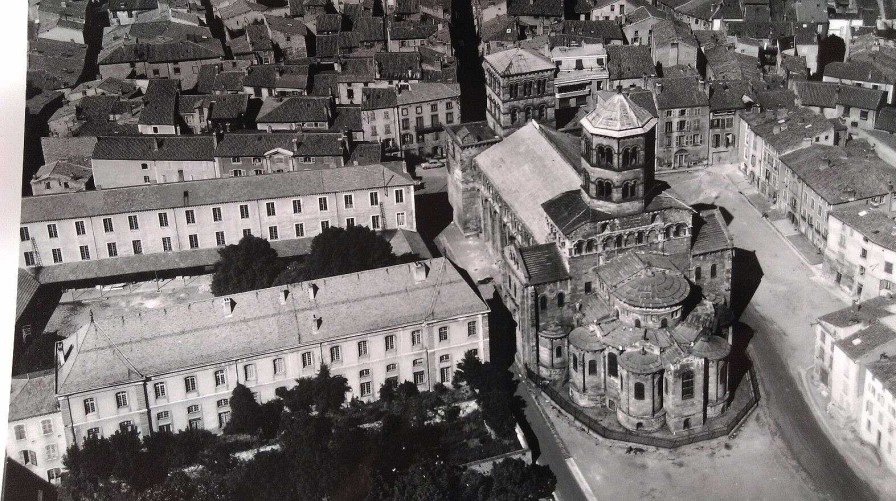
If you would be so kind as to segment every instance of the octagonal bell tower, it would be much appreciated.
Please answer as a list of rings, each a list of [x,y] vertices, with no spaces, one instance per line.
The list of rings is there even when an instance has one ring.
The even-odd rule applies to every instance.
[[[589,203],[596,209],[618,216],[638,213],[644,210],[645,183],[649,181],[646,170],[653,168],[648,157],[649,137],[657,121],[648,111],[634,103],[629,97],[618,91],[615,95],[597,104],[594,110],[580,121],[583,128],[581,149],[582,161],[580,172],[582,179],[582,188],[587,194]]]

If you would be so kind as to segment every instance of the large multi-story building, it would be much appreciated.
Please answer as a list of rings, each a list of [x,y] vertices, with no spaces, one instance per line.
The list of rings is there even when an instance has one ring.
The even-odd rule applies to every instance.
[[[64,468],[62,458],[67,448],[62,417],[55,396],[55,375],[53,370],[14,376],[11,381],[10,402],[8,421],[8,437],[6,449],[7,456],[23,465],[40,477],[57,485]]]
[[[658,116],[655,153],[657,170],[665,170],[707,165],[709,159],[710,101],[706,82],[691,77],[657,78],[654,83],[654,98]]]
[[[29,197],[22,199],[21,240],[19,266],[24,267],[42,267],[42,276],[51,273],[80,275],[85,267],[98,273],[120,268],[135,272],[141,268],[141,262],[169,265],[170,270],[197,259],[207,265],[215,263],[218,248],[250,234],[276,242],[282,241],[281,254],[300,254],[308,240],[330,226],[365,225],[375,230],[398,229],[416,231],[413,181],[403,169],[403,164],[398,162],[387,165],[380,164],[288,173],[269,176],[238,177]],[[98,271],[95,262],[106,263]]]
[[[214,136],[157,136],[111,136],[98,138],[91,162],[93,170],[94,183],[97,189],[113,188],[216,178],[221,176],[216,172],[214,157],[216,141]]]
[[[444,155],[443,126],[460,123],[460,85],[435,82],[419,82],[421,83],[401,84],[397,85],[396,111],[400,126],[401,138],[401,148],[405,155],[424,156],[440,156]]]
[[[673,432],[697,428],[727,408],[729,396],[727,375],[730,329],[719,327],[730,293],[733,243],[719,210],[696,212],[673,195],[656,189],[652,151],[656,118],[621,92],[604,99],[581,121],[582,139],[544,127],[533,121],[473,158],[480,203],[466,205],[478,214],[482,238],[501,263],[500,290],[505,303],[517,322],[517,364],[551,380],[568,381],[571,400],[584,407],[605,407],[614,413],[620,425],[632,431],[654,431],[667,426]]]
[[[890,469],[896,472],[896,449],[893,444],[896,440],[896,360],[891,360],[888,356],[878,361],[869,363],[866,372],[865,380],[867,381],[861,417],[859,421],[859,434],[862,439],[876,448],[878,455]]]
[[[607,54],[603,44],[584,44],[580,46],[556,46],[551,51],[551,60],[557,66],[558,72],[555,79],[556,108],[558,112],[565,108],[573,108],[573,113],[585,105],[588,109],[593,108],[597,91],[606,89],[609,83],[609,73],[607,69]]]
[[[824,254],[824,274],[857,300],[861,301],[883,295],[890,295],[896,293],[896,275],[894,275],[894,263],[896,263],[896,225],[890,215],[884,210],[862,207],[831,211],[828,215],[827,228],[828,233]],[[894,201],[891,193],[889,200],[881,201],[880,205],[889,204],[892,211]]]
[[[489,127],[503,137],[504,137],[536,118],[540,123],[551,125],[555,123],[555,106],[554,83],[555,65],[546,57],[534,51],[520,48],[514,48],[485,56],[483,65],[485,69],[487,108],[487,120]]]
[[[144,434],[193,428],[220,430],[230,419],[229,399],[237,383],[247,386],[261,402],[274,398],[277,388],[291,388],[297,378],[314,376],[325,363],[332,373],[346,378],[350,389],[348,399],[374,400],[381,385],[388,379],[413,381],[421,390],[430,390],[438,383],[450,386],[456,365],[470,349],[482,360],[489,360],[488,307],[447,259],[439,258],[238,294],[122,317],[95,319],[58,345],[57,393],[68,442],[79,443],[87,436],[107,436],[124,427],[133,427]]]
[[[469,122],[452,126],[446,126],[447,168],[447,187],[449,202],[453,210],[453,223],[466,235],[474,235],[480,231],[479,211],[472,209],[479,204],[478,181],[472,160],[480,153],[489,147],[501,141],[501,137],[494,132],[484,120],[477,122]]]

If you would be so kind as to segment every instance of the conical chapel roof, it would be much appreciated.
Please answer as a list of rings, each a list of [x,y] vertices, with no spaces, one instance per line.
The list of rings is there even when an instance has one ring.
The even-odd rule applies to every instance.
[[[592,134],[614,137],[623,137],[647,133],[655,124],[656,120],[652,114],[632,101],[629,97],[619,91],[610,98],[599,102],[591,112],[583,118],[580,122],[585,130]]]

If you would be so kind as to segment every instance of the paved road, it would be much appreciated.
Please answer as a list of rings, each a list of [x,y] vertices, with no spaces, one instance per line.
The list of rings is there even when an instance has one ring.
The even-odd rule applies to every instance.
[[[755,333],[751,343],[751,353],[758,368],[764,402],[779,434],[794,458],[814,482],[817,488],[834,499],[856,501],[878,499],[873,490],[855,474],[821,428],[804,398],[794,378],[775,346],[772,337],[783,335],[775,324],[762,317],[751,304],[742,315],[741,321],[752,327]]]
[[[557,478],[557,485],[555,491],[555,497],[560,501],[587,501],[587,497],[583,493],[577,483],[566,461],[569,457],[559,438],[555,434],[553,429],[546,421],[545,417],[533,401],[533,397],[528,390],[527,382],[521,382],[516,393],[526,401],[525,413],[526,419],[537,438],[537,444],[529,443],[534,452],[541,452],[535,458],[539,464],[549,466]]]

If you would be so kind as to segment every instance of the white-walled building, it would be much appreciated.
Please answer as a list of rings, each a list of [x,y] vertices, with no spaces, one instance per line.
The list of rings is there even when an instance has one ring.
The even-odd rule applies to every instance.
[[[67,448],[62,417],[55,396],[55,375],[53,370],[16,376],[11,381],[7,444],[6,451],[8,457],[22,464],[38,476],[57,485],[63,468],[62,458]]]
[[[829,212],[827,225],[828,233],[824,256],[824,272],[826,277],[832,280],[857,300],[861,301],[879,296],[889,296],[896,292],[894,269],[896,261],[896,224],[891,215],[882,210],[868,207],[855,207]],[[882,200],[876,204],[885,206],[894,203],[891,196],[891,200]]]
[[[876,448],[879,456],[882,460],[891,470],[896,471],[896,448],[894,444],[896,440],[896,360],[888,357],[868,364],[865,377],[866,383],[861,418],[859,422],[859,434],[863,440]]]
[[[143,435],[162,430],[175,431],[193,427],[219,431],[230,418],[229,399],[237,382],[248,387],[262,403],[275,397],[276,389],[293,387],[297,378],[314,376],[325,363],[334,374],[346,377],[350,390],[347,397],[374,400],[386,379],[414,381],[421,390],[430,390],[437,382],[450,386],[456,364],[471,349],[483,360],[489,360],[488,307],[447,259],[440,258],[243,293],[146,312],[133,316],[96,319],[58,345],[58,397],[68,440],[76,444],[91,435],[109,436],[122,427],[135,427]]]

